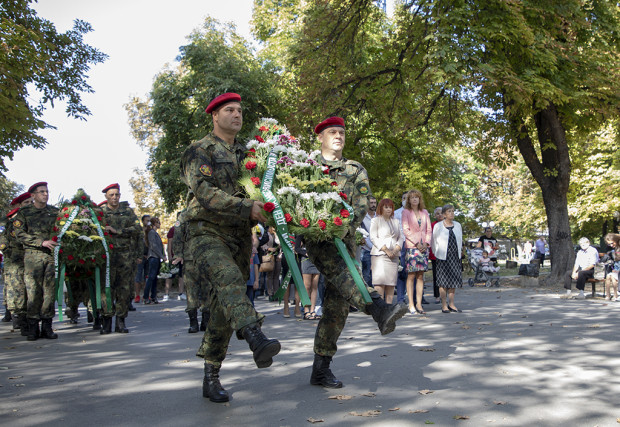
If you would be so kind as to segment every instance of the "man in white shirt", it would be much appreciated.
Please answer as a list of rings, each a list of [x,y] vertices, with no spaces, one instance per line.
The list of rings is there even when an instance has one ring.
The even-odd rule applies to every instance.
[[[585,299],[584,289],[587,279],[593,278],[595,265],[599,260],[599,254],[595,247],[590,246],[590,240],[584,237],[579,240],[580,249],[577,254],[572,273],[567,273],[565,277],[565,284],[564,286],[567,290],[566,295],[570,297],[571,291],[571,286],[572,280],[576,280],[576,286],[579,291],[579,293],[576,298],[581,299]]]

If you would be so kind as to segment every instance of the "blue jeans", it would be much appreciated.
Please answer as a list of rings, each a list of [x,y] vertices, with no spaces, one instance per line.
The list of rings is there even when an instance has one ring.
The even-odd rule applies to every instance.
[[[145,299],[149,298],[149,292],[150,294],[150,298],[154,300],[157,296],[157,275],[159,274],[161,263],[159,259],[155,257],[149,257],[147,264],[147,278],[143,296],[144,300]]]
[[[371,261],[371,257],[370,252],[365,249],[362,249],[361,254],[362,274],[364,280],[368,286],[372,286]]]

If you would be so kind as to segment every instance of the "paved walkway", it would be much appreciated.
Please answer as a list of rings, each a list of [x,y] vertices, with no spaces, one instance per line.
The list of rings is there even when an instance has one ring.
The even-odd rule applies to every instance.
[[[596,300],[560,300],[559,291],[513,288],[486,288],[478,286],[457,291],[457,304],[464,313],[441,314],[440,305],[427,305],[428,317],[405,316],[394,333],[382,338],[370,317],[357,313],[350,316],[332,368],[345,387],[337,391],[309,385],[315,322],[281,317],[281,308],[262,299],[257,301],[257,308],[267,316],[264,331],[282,342],[282,351],[270,369],[257,370],[245,342],[233,339],[222,373],[222,383],[233,396],[228,404],[214,404],[201,397],[202,361],[194,356],[202,335],[187,333],[188,322],[181,301],[139,307],[128,319],[129,334],[100,335],[85,323],[84,309],[78,325],[54,322],[60,339],[28,342],[6,324],[0,324],[0,426],[122,426],[126,425],[189,426],[301,426],[310,424],[309,419],[324,420],[317,425],[409,426],[422,424],[529,426],[539,425],[612,426],[620,415],[617,403],[620,392],[620,344],[616,338],[620,325],[620,304]]]

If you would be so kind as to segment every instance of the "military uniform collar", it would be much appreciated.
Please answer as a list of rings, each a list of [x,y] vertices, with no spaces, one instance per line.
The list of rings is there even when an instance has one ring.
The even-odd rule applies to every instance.
[[[235,137],[234,143],[235,144],[231,145],[216,135],[212,132],[211,133],[211,134],[215,141],[232,153],[234,153],[239,150],[244,151],[244,150],[243,146],[239,143],[237,139]]]
[[[344,169],[346,165],[347,159],[343,157],[339,160],[326,160],[321,153],[321,163],[326,166],[327,166],[331,169],[340,169],[338,168]]]

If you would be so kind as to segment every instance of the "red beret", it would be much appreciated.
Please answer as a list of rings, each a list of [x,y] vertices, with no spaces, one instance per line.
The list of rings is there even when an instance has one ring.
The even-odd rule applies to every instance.
[[[10,202],[10,206],[13,206],[22,202],[32,197],[31,193],[27,192],[26,192],[13,199],[11,203]]]
[[[34,193],[37,187],[42,186],[47,186],[47,182],[38,182],[34,184],[28,189],[29,194],[30,193]]]
[[[241,96],[235,93],[225,93],[218,96],[211,101],[205,111],[208,114],[212,113],[215,109],[221,106],[226,103],[233,102],[241,102]]]
[[[107,200],[105,200],[101,202],[96,206],[100,207],[106,204],[107,202]]]
[[[109,185],[102,190],[102,193],[106,193],[108,190],[112,189],[116,189],[120,191],[120,185],[118,183],[114,183]]]
[[[315,127],[314,132],[317,134],[321,133],[325,128],[332,127],[340,127],[345,128],[345,126],[344,119],[340,117],[329,117],[320,123]]]
[[[18,212],[20,208],[18,207],[12,210],[7,214],[7,218],[11,218],[10,217]]]

